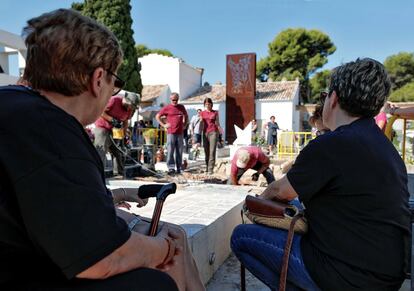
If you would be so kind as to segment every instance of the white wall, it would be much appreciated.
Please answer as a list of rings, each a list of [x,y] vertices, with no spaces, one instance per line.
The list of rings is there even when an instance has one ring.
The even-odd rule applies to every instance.
[[[296,109],[296,105],[300,104],[299,103],[299,89],[298,89],[292,101],[292,130],[297,132],[300,131],[301,126],[300,121],[300,111]]]
[[[140,73],[143,86],[144,85],[153,85],[168,84],[172,92],[179,92],[179,60],[176,58],[164,56],[156,54],[150,54],[138,59],[138,62],[141,63],[141,69]]]
[[[293,122],[293,113],[294,107],[292,101],[260,101],[256,100],[256,120],[262,120],[262,125],[270,121],[270,116],[275,116],[275,117],[280,129],[286,130],[290,130],[290,131],[294,129]],[[295,126],[298,124],[297,120]]]
[[[0,65],[2,68],[5,74],[9,74],[9,57],[7,53],[5,52],[5,48],[1,46],[0,47]]]
[[[16,84],[19,78],[15,76],[11,76],[7,74],[0,74],[0,86],[7,85]]]
[[[156,105],[161,106],[162,103],[164,106],[170,103],[170,99],[169,98],[171,94],[171,90],[170,90],[169,86],[165,86],[167,87],[162,91],[160,93],[159,97],[157,98],[153,101],[153,105]]]
[[[23,40],[20,36],[0,29],[0,64],[3,69],[5,74],[10,75],[11,71],[17,77],[18,77],[23,70],[25,66],[25,60],[27,51]],[[17,64],[18,68],[10,68],[10,61],[9,57],[12,55],[18,55]],[[0,85],[4,85],[9,84],[10,80],[19,79],[17,78],[8,76],[2,76]]]
[[[188,64],[181,62],[179,65],[179,91],[180,97],[181,99],[185,99],[192,94],[198,89],[201,87],[202,76],[202,72],[200,70],[190,66]]]
[[[169,85],[171,92],[175,92],[179,93],[181,99],[185,99],[200,87],[202,79],[202,73],[200,69],[197,69],[185,63],[181,59],[155,54],[150,54],[138,59],[138,61],[141,65],[141,79],[143,85],[156,85],[165,84]]]

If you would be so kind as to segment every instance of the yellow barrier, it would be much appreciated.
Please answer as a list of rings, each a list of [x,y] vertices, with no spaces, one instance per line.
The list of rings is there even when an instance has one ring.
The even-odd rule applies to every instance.
[[[312,132],[295,132],[285,131],[280,134],[278,141],[277,147],[278,151],[278,157],[293,157],[299,154],[300,150],[309,143],[309,141],[316,137]]]
[[[166,144],[167,138],[167,133],[165,129],[149,128],[137,128],[137,134],[138,144],[153,144],[157,146],[162,146]]]
[[[404,123],[403,124],[403,136],[401,153],[403,161],[406,162],[406,134],[407,120],[410,120],[406,118],[402,118],[396,115],[392,115],[390,119],[388,119],[387,124],[385,131],[385,134],[390,141],[392,141],[392,137],[393,129],[392,127],[394,123],[397,119],[403,119]]]

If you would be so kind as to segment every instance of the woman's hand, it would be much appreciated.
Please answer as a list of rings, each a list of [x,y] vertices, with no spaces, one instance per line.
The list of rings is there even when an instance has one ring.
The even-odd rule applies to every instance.
[[[165,224],[157,235],[156,237],[162,239],[167,243],[166,250],[166,254],[165,258],[161,264],[157,266],[157,268],[163,271],[167,271],[173,266],[176,264],[175,257],[181,253],[182,251],[182,247],[178,245],[177,240],[179,238],[179,234]]]
[[[142,207],[146,205],[148,202],[148,198],[144,199],[141,199],[138,195],[138,193],[137,188],[117,188],[119,189],[114,189],[112,190],[113,198],[115,204],[119,204],[127,201],[128,202],[136,202],[138,207]]]
[[[394,111],[400,107],[398,107],[396,105],[389,102],[386,102],[383,108],[383,110],[385,113],[393,115],[396,112]]]
[[[125,209],[130,210],[131,206],[130,204],[124,201],[120,202],[114,205],[118,208],[127,208]]]

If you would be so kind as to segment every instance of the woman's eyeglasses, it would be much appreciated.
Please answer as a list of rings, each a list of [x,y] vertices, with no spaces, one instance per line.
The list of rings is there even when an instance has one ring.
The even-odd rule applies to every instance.
[[[122,80],[122,79],[112,72],[108,70],[106,71],[111,75],[115,77],[114,86],[113,92],[112,95],[113,96],[117,95],[122,89],[125,85],[125,81]]]
[[[325,100],[328,96],[329,95],[328,92],[324,91],[320,92],[319,100],[322,106],[324,104]]]

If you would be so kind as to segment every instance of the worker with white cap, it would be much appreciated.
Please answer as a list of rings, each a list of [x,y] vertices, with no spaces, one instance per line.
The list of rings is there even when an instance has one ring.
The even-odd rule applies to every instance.
[[[123,147],[123,142],[128,126],[128,120],[133,116],[134,112],[138,105],[140,100],[139,94],[124,91],[120,91],[117,95],[111,97],[105,109],[105,110],[95,123],[95,127],[93,131],[95,137],[94,144],[99,154],[104,165],[106,164],[106,154],[108,151],[115,157],[117,164],[117,169],[118,175],[124,175],[124,158],[123,153],[118,149]]]
[[[229,184],[235,185],[239,185],[239,180],[244,173],[249,169],[253,169],[258,172],[252,175],[252,180],[257,181],[260,174],[262,174],[266,179],[268,184],[276,180],[275,179],[271,169],[269,168],[270,162],[269,158],[267,157],[259,147],[253,146],[249,146],[247,147],[243,147],[238,149],[234,155],[231,164],[231,170],[230,175]]]

